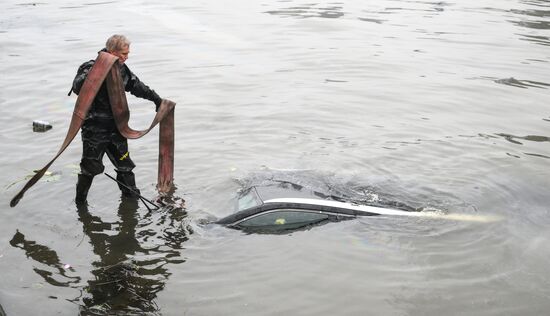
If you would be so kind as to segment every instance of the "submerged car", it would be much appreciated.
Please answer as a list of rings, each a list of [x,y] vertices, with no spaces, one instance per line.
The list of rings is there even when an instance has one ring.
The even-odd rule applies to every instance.
[[[269,232],[294,230],[310,226],[356,218],[360,216],[370,216],[383,214],[388,215],[402,215],[410,213],[409,211],[388,208],[376,206],[360,205],[344,201],[340,198],[309,190],[299,185],[288,183],[283,183],[275,186],[253,186],[243,192],[237,200],[236,212],[217,221],[217,223],[228,227],[250,231],[264,231]]]

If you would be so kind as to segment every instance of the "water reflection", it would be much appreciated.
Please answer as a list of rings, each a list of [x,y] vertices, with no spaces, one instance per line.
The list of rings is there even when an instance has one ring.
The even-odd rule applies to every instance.
[[[523,28],[542,30],[546,30],[550,29],[550,13],[548,1],[523,1],[523,3],[537,7],[536,9],[519,10],[513,9],[510,11],[518,16],[520,20],[510,21],[513,24]],[[518,34],[522,37],[520,39],[532,42],[539,45],[550,46],[550,37],[546,36],[527,34]]]
[[[531,35],[519,34],[524,37],[519,39],[525,40],[541,45],[550,46],[550,37],[544,36],[537,36]]]
[[[337,5],[324,7],[319,7],[318,4],[305,4],[301,6],[296,6],[269,11],[265,12],[266,13],[274,15],[293,17],[300,18],[310,18],[314,17],[327,18],[339,18],[345,15],[342,11],[342,7]]]
[[[162,290],[170,275],[166,265],[185,262],[181,257],[180,250],[192,231],[181,225],[187,213],[183,207],[170,206],[150,212],[141,217],[138,211],[138,200],[123,198],[118,208],[118,219],[114,222],[103,221],[100,217],[91,213],[87,206],[78,207],[78,217],[83,226],[83,231],[88,238],[94,252],[99,258],[92,263],[93,268],[91,272],[93,279],[88,280],[86,285],[82,288],[81,277],[70,275],[76,272],[70,265],[62,263],[56,251],[27,238],[18,230],[10,241],[11,246],[24,250],[26,256],[39,263],[33,270],[49,284],[55,286],[80,288],[80,296],[70,300],[80,306],[80,315],[102,315],[109,314],[142,315],[146,313],[150,315],[158,314],[159,309],[154,300],[158,292]]]
[[[550,86],[550,84],[542,82],[535,81],[529,80],[519,80],[512,77],[510,78],[498,79],[494,80],[495,83],[507,85],[516,87],[521,88],[537,88],[548,89]]]
[[[380,24],[385,23],[383,22],[387,21],[386,19],[370,18],[365,18],[359,17],[361,18],[357,18],[362,21],[375,23]]]
[[[93,263],[94,269],[92,273],[94,277],[83,290],[82,297],[74,300],[82,301],[81,310],[82,315],[98,315],[115,312],[157,314],[159,309],[154,301],[158,292],[162,290],[170,274],[165,266],[168,263],[180,263],[185,261],[180,258],[180,250],[189,232],[182,229],[180,223],[186,215],[184,208],[166,208],[148,213],[142,220],[138,216],[138,201],[134,199],[123,199],[118,208],[119,221],[111,223],[103,221],[100,217],[91,214],[86,206],[78,209],[79,220],[83,223],[83,232],[88,236],[94,252],[100,258]],[[156,228],[150,226],[161,226]]]
[[[514,144],[520,145],[524,144],[519,140],[523,140],[537,142],[550,142],[550,137],[534,135],[521,136],[517,136],[509,134],[503,133],[498,133],[500,134],[495,134],[502,137],[506,140]],[[550,156],[545,155],[537,153],[534,153],[524,152],[525,155],[530,156],[541,158],[550,159]],[[519,156],[510,154],[511,153],[506,153],[509,155],[514,157],[519,158]]]
[[[41,264],[39,266],[32,269],[48,283],[55,286],[68,287],[78,284],[80,281],[80,277],[76,276],[71,276],[66,273],[74,271],[71,267],[63,265],[56,252],[48,247],[31,240],[27,240],[24,234],[18,231],[17,231],[10,241],[11,246],[24,250],[27,257]]]
[[[546,142],[550,141],[550,138],[545,136],[530,135],[524,136],[517,136],[509,134],[503,133],[498,133],[500,134],[495,134],[502,137],[508,141],[515,144],[523,145],[518,139],[537,142]]]
[[[533,17],[536,19],[530,20],[518,21],[514,24],[531,28],[538,29],[550,29],[550,21],[545,20],[550,17],[550,10],[536,10],[538,9],[530,10],[520,10],[512,9],[511,12],[515,14],[529,17]]]
[[[367,16],[362,16],[357,19],[363,21],[376,23],[381,24],[388,21],[388,19],[383,19],[382,16],[387,15],[399,14],[405,12],[421,12],[428,16],[434,16],[444,12],[446,7],[452,5],[442,1],[429,2],[423,1],[396,1],[400,3],[400,5],[396,7],[386,7],[382,9],[378,9],[374,10],[370,9],[364,10],[363,11]]]
[[[521,26],[534,29],[550,29],[550,23],[549,21],[531,20],[523,20],[521,21],[514,21],[511,23]]]
[[[437,14],[444,11],[450,4],[442,1],[428,2],[424,1],[399,1],[400,5],[396,7],[388,7],[372,10],[373,9],[362,10],[369,16],[362,16],[357,19],[380,24],[388,20],[381,18],[382,15],[399,13],[405,11],[411,11],[426,12],[429,14],[434,12]],[[318,17],[319,18],[338,18],[342,17],[346,14],[343,10],[343,3],[333,3],[330,5],[325,6],[315,3],[305,4],[283,8],[264,12],[269,14],[289,17],[306,18]]]

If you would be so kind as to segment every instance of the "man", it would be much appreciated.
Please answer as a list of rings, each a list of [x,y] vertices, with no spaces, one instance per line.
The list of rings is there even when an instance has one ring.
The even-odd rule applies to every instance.
[[[111,107],[107,90],[106,84],[104,81],[94,100],[82,126],[81,134],[83,145],[82,158],[80,164],[81,171],[78,176],[75,200],[78,205],[86,202],[89,189],[92,183],[93,178],[104,171],[103,158],[105,152],[117,171],[117,180],[125,185],[118,184],[123,196],[135,196],[140,193],[135,184],[135,176],[132,171],[135,166],[128,151],[127,139],[121,135],[116,126]],[[130,51],[130,41],[123,35],[113,35],[106,41],[106,47],[102,50],[118,57],[122,79],[125,91],[129,92],[135,96],[155,102],[157,112],[162,100],[156,92],[140,81],[136,75],[132,73],[125,63]],[[95,61],[91,60],[82,64],[79,68],[73,82],[72,91],[78,94],[87,76]]]

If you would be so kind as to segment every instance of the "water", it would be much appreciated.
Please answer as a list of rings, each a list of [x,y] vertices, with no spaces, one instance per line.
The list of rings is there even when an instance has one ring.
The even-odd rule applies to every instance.
[[[144,313],[168,315],[542,315],[550,309],[549,156],[550,2],[540,0],[470,1],[239,1],[224,5],[208,0],[177,4],[170,1],[54,2],[27,3],[8,0],[0,3],[0,109],[3,213],[0,225],[0,304],[8,315],[76,315],[81,311]],[[30,190],[14,210],[6,205],[23,183],[16,182],[42,166],[57,152],[66,131],[76,96],[66,96],[77,68],[84,60],[93,59],[107,37],[114,33],[125,33],[133,42],[128,66],[163,97],[176,100],[175,197],[185,200],[185,210],[175,208],[149,213],[145,207],[122,201],[113,181],[99,176],[91,189],[89,212],[77,212],[73,199],[81,145],[79,137],[50,169],[52,173]],[[384,199],[416,208],[434,208],[451,214],[498,215],[504,219],[493,224],[438,219],[377,217],[336,223],[284,235],[251,235],[204,223],[231,213],[232,199],[243,186],[275,180],[291,181],[325,192]],[[158,131],[130,143],[140,189],[146,197],[155,196]],[[132,127],[145,128],[152,118],[154,104],[130,97]],[[32,133],[33,120],[48,120],[54,128],[44,133]]]

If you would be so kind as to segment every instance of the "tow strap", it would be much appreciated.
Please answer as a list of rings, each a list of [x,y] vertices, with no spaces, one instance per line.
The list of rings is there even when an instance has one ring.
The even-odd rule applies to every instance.
[[[63,152],[72,141],[79,131],[94,100],[105,79],[114,118],[119,132],[128,139],[136,139],[145,135],[159,123],[159,156],[157,188],[160,193],[168,193],[173,186],[174,154],[174,113],[175,103],[164,98],[149,128],[142,130],[134,130],[128,126],[130,114],[124,88],[117,56],[101,51],[86,78],[76,101],[68,132],[59,150],[52,160],[36,173],[12,199],[10,203],[11,208],[16,206],[23,196],[25,192],[39,180],[53,163]]]

